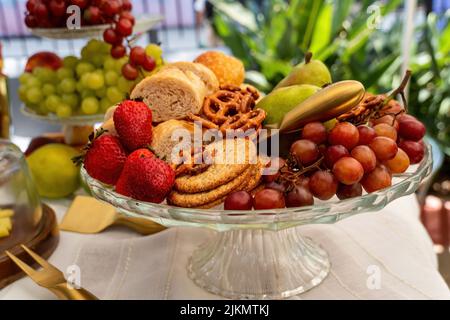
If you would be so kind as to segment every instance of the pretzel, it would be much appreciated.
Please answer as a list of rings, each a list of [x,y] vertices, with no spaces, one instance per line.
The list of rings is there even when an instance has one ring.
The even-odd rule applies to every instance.
[[[205,99],[203,107],[203,112],[207,119],[216,124],[220,125],[227,121],[231,115],[231,117],[241,113],[248,113],[255,107],[256,103],[255,101],[259,98],[259,93],[252,87],[247,87],[243,89],[239,87],[231,85],[220,86],[220,90]]]
[[[256,109],[246,113],[241,113],[231,117],[220,126],[220,129],[223,133],[227,130],[239,130],[246,131],[252,128],[256,130],[261,127],[262,123],[266,117],[266,112],[261,109]]]

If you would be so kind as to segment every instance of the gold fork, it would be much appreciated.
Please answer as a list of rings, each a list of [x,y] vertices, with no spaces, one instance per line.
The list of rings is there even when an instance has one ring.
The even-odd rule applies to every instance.
[[[59,298],[65,300],[97,300],[99,299],[86,290],[82,288],[77,289],[69,286],[62,272],[37,254],[24,245],[20,245],[43,269],[39,271],[35,270],[7,250],[5,252],[17,266],[29,276],[34,282],[43,287],[48,289]]]

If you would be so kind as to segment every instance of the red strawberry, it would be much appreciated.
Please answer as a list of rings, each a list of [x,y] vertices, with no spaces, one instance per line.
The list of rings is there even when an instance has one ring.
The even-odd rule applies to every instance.
[[[116,130],[122,143],[130,152],[140,148],[144,148],[151,144],[152,140],[152,113],[149,107],[144,103],[135,101],[127,100],[119,104],[119,105],[115,111],[113,118]]]
[[[90,176],[106,184],[114,185],[119,178],[126,160],[127,155],[125,150],[117,137],[110,135],[103,135],[97,133],[97,137],[88,145],[88,149],[84,157],[84,165]]]
[[[123,171],[116,186],[116,192],[133,198],[138,200],[156,203],[161,203],[172,189],[175,178],[175,172],[167,163],[157,158],[148,149],[139,149],[130,154],[126,161]]]

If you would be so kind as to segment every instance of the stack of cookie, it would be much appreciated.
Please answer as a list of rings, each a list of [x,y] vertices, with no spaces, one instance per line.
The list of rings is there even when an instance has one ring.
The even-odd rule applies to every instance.
[[[224,140],[217,144],[210,145],[207,152],[214,155],[212,162],[205,170],[199,173],[193,172],[177,177],[174,185],[174,189],[169,195],[167,199],[168,203],[180,207],[209,209],[221,204],[228,195],[233,192],[243,190],[251,192],[259,186],[262,174],[262,165],[256,155],[256,147],[251,141],[243,139],[238,139],[234,140]],[[213,149],[220,152],[211,152]],[[225,151],[221,154],[220,150]]]

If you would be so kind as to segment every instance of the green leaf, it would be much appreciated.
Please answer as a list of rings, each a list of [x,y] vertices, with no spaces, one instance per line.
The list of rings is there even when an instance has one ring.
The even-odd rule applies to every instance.
[[[256,20],[254,15],[252,11],[251,11],[245,7],[240,3],[236,1],[234,2],[229,2],[217,0],[210,0],[210,1],[218,12],[218,14],[224,15],[242,27],[248,30],[253,32],[257,32],[258,28]]]
[[[331,38],[332,30],[332,23],[331,23],[333,15],[333,5],[327,1],[324,5],[321,10],[317,20],[311,43],[309,50],[314,53],[320,52],[324,48],[329,44]]]
[[[334,6],[332,24],[332,33],[333,35],[337,35],[340,31],[342,28],[344,22],[348,17],[352,6],[354,2],[354,0],[337,0],[339,1],[334,1]]]

